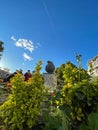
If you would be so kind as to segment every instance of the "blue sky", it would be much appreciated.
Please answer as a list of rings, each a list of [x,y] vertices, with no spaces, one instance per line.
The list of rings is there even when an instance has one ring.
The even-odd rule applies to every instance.
[[[0,38],[4,43],[5,49],[2,58],[0,62],[0,66],[3,68],[9,68],[12,72],[18,69],[23,69],[24,72],[29,69],[32,71],[39,59],[43,61],[43,72],[45,72],[44,68],[47,64],[47,60],[53,61],[56,67],[59,67],[60,65],[69,61],[77,65],[77,62],[75,56],[75,52],[82,55],[82,63],[84,68],[87,69],[87,61],[92,58],[98,54],[98,0],[8,0],[0,0]]]

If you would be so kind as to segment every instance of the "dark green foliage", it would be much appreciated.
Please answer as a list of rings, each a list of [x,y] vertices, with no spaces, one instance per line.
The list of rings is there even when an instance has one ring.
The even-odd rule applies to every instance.
[[[51,106],[47,109],[46,110],[46,111],[43,117],[43,119],[45,126],[44,125],[43,130],[69,130],[68,121],[67,117],[66,117],[65,113],[62,113],[64,112],[59,109],[55,107]]]
[[[88,121],[87,125],[82,125],[84,124],[80,125],[80,130],[98,130],[98,113],[92,113],[88,115]]]

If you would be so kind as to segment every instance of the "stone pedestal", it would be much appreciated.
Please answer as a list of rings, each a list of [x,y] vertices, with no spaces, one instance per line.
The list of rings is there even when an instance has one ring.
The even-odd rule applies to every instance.
[[[56,89],[57,85],[57,80],[56,76],[52,73],[43,73],[44,83],[45,86],[51,89],[49,90],[52,91]]]

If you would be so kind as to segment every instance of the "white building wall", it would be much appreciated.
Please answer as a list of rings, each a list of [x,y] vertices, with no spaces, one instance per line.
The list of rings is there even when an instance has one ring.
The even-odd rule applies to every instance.
[[[96,77],[94,76],[98,76],[98,55],[92,59],[88,61],[88,67],[89,65],[88,69],[88,72],[91,76]],[[91,69],[91,73],[90,71]],[[90,67],[91,66],[93,67]]]

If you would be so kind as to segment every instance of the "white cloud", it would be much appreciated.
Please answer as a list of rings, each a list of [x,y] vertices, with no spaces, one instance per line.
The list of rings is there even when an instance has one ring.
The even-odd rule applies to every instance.
[[[17,40],[15,45],[19,47],[23,47],[25,49],[31,52],[34,50],[34,46],[32,41],[25,39],[20,39],[18,40]]]
[[[13,36],[10,38],[14,41],[16,41],[16,38]]]
[[[36,49],[40,47],[41,45],[39,42],[34,45],[34,43],[30,40],[24,38],[20,38],[16,39],[13,35],[11,38],[13,40],[16,47],[19,47],[29,51],[31,53]],[[22,56],[23,56],[24,60],[27,61],[28,60],[29,61],[34,59],[28,55],[28,54],[24,52]],[[24,63],[23,64],[24,66]]]
[[[25,61],[28,60],[30,61],[34,59],[28,55],[29,54],[23,53],[23,56]]]
[[[32,41],[27,39],[21,38],[18,39],[18,40],[13,36],[10,38],[16,43],[14,44],[18,47],[21,47],[31,52],[31,54],[34,49],[34,45]]]

